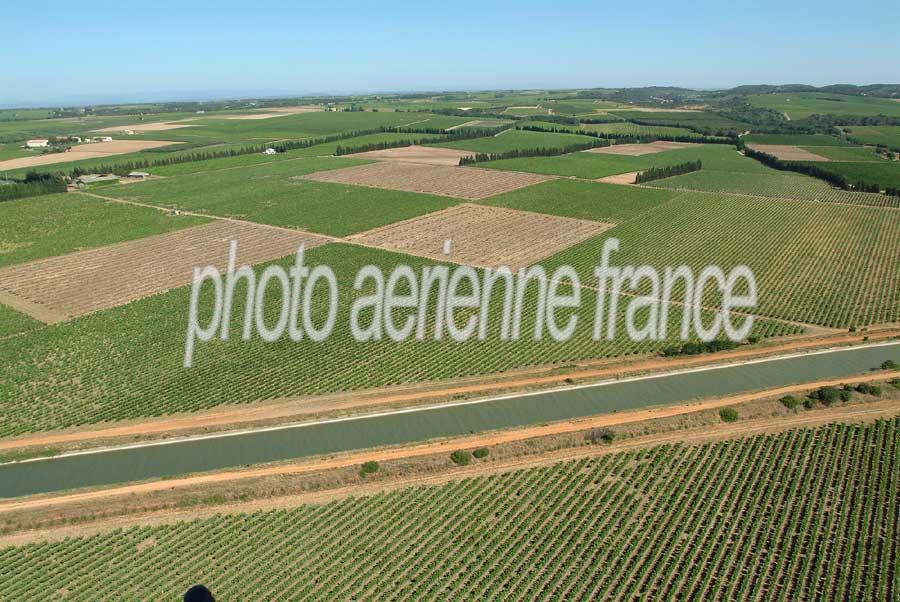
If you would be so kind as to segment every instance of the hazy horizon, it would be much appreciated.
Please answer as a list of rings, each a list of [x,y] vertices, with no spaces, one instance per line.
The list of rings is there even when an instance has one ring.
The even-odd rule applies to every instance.
[[[318,5],[289,5],[261,11],[226,0],[213,8],[162,1],[149,13],[112,11],[105,3],[87,2],[75,6],[54,0],[4,6],[0,53],[12,58],[4,68],[4,87],[0,94],[0,106],[14,107],[266,96],[511,89],[557,89],[670,85],[696,89],[718,89],[750,84],[806,83],[816,86],[849,82],[888,83],[900,80],[894,57],[900,54],[900,39],[893,31],[900,19],[900,3],[864,2],[842,17],[839,29],[833,24],[837,3],[803,2],[788,6],[768,0],[754,7],[726,6],[706,0],[686,9],[659,2],[598,7],[594,2],[570,1],[552,6],[527,1],[489,4],[466,2],[435,7],[403,2],[387,9],[366,4],[342,4],[339,11]]]

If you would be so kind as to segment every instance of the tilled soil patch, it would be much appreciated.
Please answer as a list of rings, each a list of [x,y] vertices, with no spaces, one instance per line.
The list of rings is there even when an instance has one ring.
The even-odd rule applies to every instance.
[[[56,313],[70,318],[113,307],[192,283],[194,266],[214,265],[222,272],[226,271],[230,240],[238,240],[238,266],[264,262],[294,253],[301,242],[309,248],[328,242],[327,238],[300,231],[292,231],[227,220],[218,220],[211,223],[136,240],[8,267],[0,270],[0,289]],[[31,312],[36,319],[42,319],[41,315]]]
[[[309,174],[300,177],[304,179],[319,181],[432,194],[472,200],[478,200],[553,179],[549,176],[527,173],[441,165],[429,165],[397,161],[381,161],[375,163]]]
[[[542,214],[497,207],[489,207],[471,204],[462,204],[453,207],[351,236],[348,240],[358,243],[425,257],[482,267],[507,266],[514,270],[530,265],[608,229],[612,224]],[[451,240],[450,255],[443,254],[446,240]]]

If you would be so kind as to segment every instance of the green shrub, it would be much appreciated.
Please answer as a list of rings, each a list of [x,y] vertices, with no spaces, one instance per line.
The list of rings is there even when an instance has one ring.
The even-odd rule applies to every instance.
[[[615,434],[610,428],[600,428],[594,429],[585,434],[585,439],[593,444],[606,443],[611,443],[615,438]]]
[[[483,459],[489,456],[489,452],[488,448],[483,447],[473,450],[473,456],[478,459]]]
[[[892,360],[886,360],[881,364],[880,368],[883,370],[895,370],[900,369],[900,364]]]
[[[893,386],[898,389],[900,389],[900,378],[896,378],[892,380],[891,379],[890,384]]]
[[[868,383],[860,383],[855,389],[860,393],[875,396],[880,396],[882,392],[881,387],[877,385],[873,385]]]
[[[720,409],[719,414],[722,421],[727,423],[736,422],[739,417],[737,411],[733,408],[728,407]]]
[[[810,397],[824,405],[829,406],[836,402],[840,399],[840,392],[837,388],[830,386],[822,387],[814,391],[810,395]]]
[[[469,452],[461,450],[457,450],[452,452],[450,457],[453,462],[458,465],[463,466],[468,465],[471,461],[471,455]]]
[[[791,395],[788,395],[781,398],[780,401],[787,409],[791,410],[795,410],[800,401],[795,397]]]
[[[848,390],[844,389],[840,391],[840,398],[842,402],[849,402],[852,398],[852,390]]]
[[[806,397],[803,402],[803,404],[804,408],[808,410],[813,408],[815,405],[816,401],[814,398],[810,397]]]
[[[367,461],[361,465],[360,474],[364,476],[364,475],[373,474],[377,472],[380,467],[378,462],[374,461]]]

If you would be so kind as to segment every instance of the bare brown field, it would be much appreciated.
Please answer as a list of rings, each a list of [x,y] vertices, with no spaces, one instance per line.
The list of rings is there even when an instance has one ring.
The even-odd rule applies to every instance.
[[[23,157],[0,162],[0,170],[7,170],[78,161],[87,159],[100,158],[141,151],[148,149],[174,145],[182,143],[167,141],[137,140],[114,140],[110,142],[91,143],[74,146],[67,152],[43,154],[29,157]]]
[[[416,145],[411,146],[354,153],[346,156],[360,159],[407,162],[414,163],[435,165],[456,166],[461,158],[473,156],[474,152],[438,147],[428,147]]]
[[[298,177],[310,180],[432,194],[472,200],[477,200],[547,181],[555,177],[526,173],[440,165],[432,165],[395,161],[382,161],[376,163],[314,173]]]
[[[641,144],[621,144],[589,149],[583,152],[632,156],[639,156],[658,153],[666,151],[697,146],[695,143],[687,143],[663,141],[656,141],[651,143]]]
[[[8,267],[0,270],[0,289],[69,318],[117,306],[193,282],[193,268],[198,265],[215,265],[221,270],[227,269],[227,260],[230,240],[238,240],[238,264],[252,264],[270,260],[294,253],[301,242],[309,248],[323,244],[330,239],[301,231],[294,231],[229,220],[217,220],[211,223],[136,240]],[[31,312],[36,319],[42,319],[39,314]]]
[[[597,179],[595,181],[606,183],[625,185],[634,184],[637,176],[638,172],[627,172],[625,173],[612,175]]]
[[[548,215],[505,208],[466,204],[456,206],[351,236],[347,240],[362,244],[415,255],[480,267],[495,267],[506,266],[514,270],[534,264],[549,256],[611,228],[612,224]],[[445,240],[452,240],[451,255],[444,255],[443,249]]]
[[[323,107],[319,106],[298,106],[296,107],[273,107],[264,109],[267,112],[250,113],[238,115],[233,115],[225,117],[225,119],[240,120],[250,120],[267,119],[286,116],[294,114],[324,111]]]
[[[794,161],[810,161],[827,162],[831,159],[813,153],[799,147],[792,145],[749,144],[747,146],[754,150],[772,155],[781,160]]]
[[[122,132],[129,130],[135,133],[139,133],[163,131],[188,127],[195,127],[200,124],[190,123],[186,123],[194,119],[179,120],[181,121],[169,122],[147,123],[118,126],[113,126],[95,130],[92,131],[96,133],[113,132]]]

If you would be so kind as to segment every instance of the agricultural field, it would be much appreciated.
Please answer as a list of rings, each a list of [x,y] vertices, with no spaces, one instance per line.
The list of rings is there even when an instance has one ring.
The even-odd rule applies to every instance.
[[[900,188],[900,161],[888,161],[877,157],[871,161],[858,161],[836,160],[826,164],[827,170],[838,173],[846,177],[849,182],[853,183],[860,181],[877,184],[883,189],[892,188]]]
[[[462,204],[450,208],[348,237],[351,242],[424,257],[486,268],[505,266],[516,272],[572,245],[597,235],[610,227],[607,223],[555,216],[498,207],[488,207],[471,204]],[[447,240],[452,241],[452,251],[445,256],[444,245]]]
[[[817,155],[824,157],[830,161],[834,161],[886,163],[886,160],[871,147],[855,146],[802,146],[801,148]],[[824,167],[829,168],[834,167],[829,165]]]
[[[618,265],[653,265],[660,271],[666,266],[689,265],[697,272],[705,265],[718,265],[725,269],[744,263],[755,273],[759,294],[757,314],[780,319],[840,328],[900,320],[900,222],[896,209],[688,192],[604,233],[621,239],[621,251],[614,256]],[[542,262],[548,270],[565,263],[578,268],[584,284],[590,282],[601,240],[589,240]],[[704,304],[715,305],[716,297],[708,294]],[[695,174],[659,181],[664,182]]]
[[[407,146],[354,153],[343,156],[351,158],[370,160],[378,160],[449,166],[455,166],[459,164],[461,159],[472,157],[474,153],[467,151],[435,146],[427,146],[411,145]]]
[[[17,311],[3,304],[0,297],[0,339],[10,336],[19,334],[41,327],[43,324],[39,321],[23,313]]]
[[[418,194],[396,190],[375,189],[302,179],[298,176],[364,164],[363,161],[347,158],[299,156],[288,160],[187,174],[133,184],[103,188],[102,195],[219,216],[237,218],[272,225],[304,229],[321,234],[344,236],[450,206],[457,201],[444,197]]]
[[[813,114],[870,116],[881,115],[900,117],[900,103],[890,99],[882,98],[864,97],[816,92],[799,92],[758,95],[752,95],[747,97],[748,102],[753,106],[775,110],[786,114],[789,118],[794,120],[806,118]]]
[[[629,156],[606,153],[586,152],[578,152],[560,156],[515,158],[479,163],[479,167],[528,172],[551,175],[570,176],[586,179],[595,179],[617,174],[682,163],[699,159],[703,162],[703,170],[715,170],[754,173],[776,172],[751,159],[744,157],[737,152],[733,146],[722,144],[698,145],[640,156]]]
[[[725,117],[713,112],[703,111],[681,112],[619,111],[615,111],[615,115],[628,120],[637,120],[642,123],[657,126],[696,128],[712,131],[730,131],[743,132],[753,127],[748,124]]]
[[[522,130],[506,130],[495,136],[453,142],[439,143],[438,145],[443,147],[482,153],[500,153],[523,149],[550,148],[563,148],[570,145],[583,144],[589,144],[595,141],[591,137],[572,134],[538,132]]]
[[[651,126],[638,124],[627,122],[617,123],[591,124],[591,123],[582,124],[577,127],[587,130],[602,133],[608,133],[622,135],[627,135],[674,136],[700,136],[691,130],[686,128],[659,126]]]
[[[191,125],[183,128],[148,131],[129,136],[113,134],[114,142],[105,144],[126,144],[137,145],[154,141],[166,141],[162,148],[155,151],[131,152],[106,158],[68,157],[71,153],[60,154],[70,163],[63,165],[39,165],[36,170],[45,172],[68,171],[76,167],[88,169],[119,163],[146,160],[155,160],[203,151],[219,151],[282,141],[307,139],[333,134],[376,129],[381,128],[442,129],[463,124],[468,119],[433,114],[350,112],[314,112],[296,114],[270,119],[239,120],[220,115],[188,116],[177,114],[178,119],[169,120]],[[134,125],[135,116],[122,116],[112,120],[87,120],[76,128],[74,123],[60,125],[55,135],[96,135],[93,130]],[[24,167],[7,167],[11,176],[22,177],[28,169]],[[36,136],[18,132],[10,135],[17,141]],[[338,144],[334,143],[328,148],[318,149],[324,154],[332,154]],[[403,139],[419,139],[424,136],[410,132]],[[97,144],[76,146],[72,148],[98,148]],[[169,123],[154,115],[154,123]],[[2,131],[0,122],[0,142],[5,142]],[[381,141],[383,138],[359,142],[364,143]]]
[[[834,424],[691,446],[677,444],[595,456],[513,471],[281,509],[229,514],[152,526],[138,526],[0,550],[0,574],[17,576],[0,581],[0,598],[23,599],[37,587],[64,591],[70,600],[172,598],[172,585],[204,579],[221,599],[260,599],[275,593],[286,599],[492,599],[496,598],[589,600],[656,599],[814,599],[893,600],[898,596],[900,460],[900,419],[861,424]]]
[[[301,243],[309,249],[327,242],[327,238],[287,229],[276,229],[243,222],[216,220],[210,223],[167,233],[0,269],[0,289],[68,318],[120,305],[192,283],[195,266],[215,265],[221,273],[227,270],[228,241],[235,240],[239,242],[237,257],[240,264],[252,264],[268,261],[294,253]]]
[[[182,216],[174,217],[156,209],[125,205],[79,194],[59,194],[0,202],[0,268],[82,250],[104,246],[199,225],[208,221],[202,217]]]
[[[848,138],[859,143],[868,144],[881,144],[892,148],[896,150],[900,150],[900,125],[890,126],[855,126],[846,126],[841,128]]]
[[[419,193],[452,197],[460,199],[477,200],[546,181],[548,177],[532,174],[443,165],[432,165],[395,161],[382,161],[363,165],[314,173],[303,176],[307,180]]]
[[[795,173],[787,172],[777,172],[762,174],[705,170],[649,182],[645,185],[657,188],[738,194],[785,199],[793,199],[819,202],[886,207],[896,207],[900,206],[896,198],[880,194],[846,191],[835,188],[823,181]],[[837,165],[868,166],[868,163],[857,163]],[[835,163],[824,163],[830,169]]]
[[[644,212],[669,201],[677,196],[678,192],[640,187],[620,186],[598,182],[564,179],[556,179],[529,187],[481,200],[481,204],[505,207],[521,210],[581,219],[615,223],[619,223],[635,218]]]
[[[355,343],[350,334],[350,307],[355,297],[373,293],[370,285],[357,292],[352,290],[354,276],[361,266],[373,264],[387,273],[397,265],[408,265],[417,271],[434,261],[338,242],[307,251],[305,265],[329,264],[338,276],[339,301],[335,332],[323,342],[281,340],[267,343],[256,335],[249,341],[231,339],[197,346],[192,369],[182,369],[185,334],[185,312],[190,300],[190,287],[184,287],[4,340],[0,348],[0,363],[8,367],[0,381],[0,395],[5,401],[0,437],[109,421],[126,420],[260,401],[496,373],[514,368],[653,353],[677,343],[680,312],[669,313],[668,340],[635,342],[626,337],[593,341],[589,317],[580,320],[571,340],[561,344],[548,337],[533,339],[538,284],[532,280],[525,293],[521,340],[500,341],[502,293],[491,294],[491,319],[486,338],[461,345],[446,336],[436,341],[433,336],[399,345],[387,338]],[[802,327],[761,318],[755,322],[751,336],[779,336],[803,331]],[[274,323],[280,310],[280,292],[274,285],[266,290],[266,323]],[[245,296],[237,285],[231,332],[240,332]],[[318,325],[327,311],[327,298],[313,297],[312,320]],[[200,319],[208,317],[214,291],[205,286],[200,295]],[[581,289],[584,308],[596,305],[591,290]],[[625,305],[620,303],[617,314],[619,332],[624,332]],[[430,306],[426,333],[433,333],[434,307]],[[280,265],[293,265],[293,256],[278,261]],[[370,324],[371,312],[362,314],[362,324]],[[594,261],[598,247],[592,242],[589,253]]]
[[[765,144],[782,145],[813,146],[817,147],[828,146],[845,146],[850,144],[846,141],[838,137],[819,134],[760,134],[752,133],[742,137],[745,143],[750,144]]]

